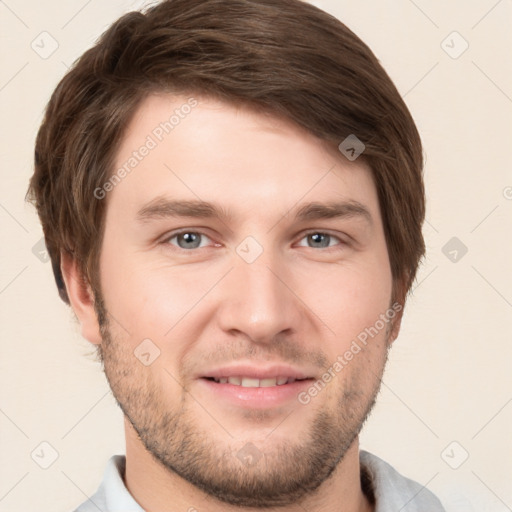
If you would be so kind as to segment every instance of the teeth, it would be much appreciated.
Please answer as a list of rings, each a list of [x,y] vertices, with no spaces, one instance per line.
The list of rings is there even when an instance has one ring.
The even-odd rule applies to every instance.
[[[259,382],[259,387],[267,387],[276,386],[277,384],[277,378],[268,378],[264,379],[261,379]],[[284,379],[285,383],[287,379]]]
[[[241,386],[244,387],[259,387],[260,383],[259,379],[258,379],[243,377],[241,380]],[[229,381],[231,379],[228,379],[228,383]]]
[[[215,382],[224,384],[227,383],[244,387],[270,387],[278,385],[278,386],[297,381],[295,378],[279,377],[272,378],[258,379],[240,376],[232,376],[228,377],[214,378]]]

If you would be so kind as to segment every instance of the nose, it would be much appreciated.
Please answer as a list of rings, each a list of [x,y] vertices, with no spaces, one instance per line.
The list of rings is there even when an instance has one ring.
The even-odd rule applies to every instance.
[[[232,334],[243,334],[256,344],[269,344],[279,335],[295,333],[299,328],[299,323],[303,321],[305,307],[299,298],[300,290],[295,289],[293,277],[283,261],[269,250],[265,250],[256,260],[250,264],[236,254],[234,256],[234,267],[223,284],[222,295],[222,303],[218,312],[218,322],[223,330]]]

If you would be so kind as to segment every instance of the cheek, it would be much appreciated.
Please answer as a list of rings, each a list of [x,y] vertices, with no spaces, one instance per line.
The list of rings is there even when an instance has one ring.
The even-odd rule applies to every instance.
[[[155,279],[155,274],[145,265],[137,263],[137,258],[122,257],[114,258],[107,244],[102,252],[101,263],[101,279],[103,296],[107,310],[124,331],[130,333],[135,342],[141,335],[150,338],[155,335],[162,336],[164,325],[158,325],[159,309],[179,301],[169,299],[169,294],[177,289],[169,287],[163,278]],[[152,326],[151,333],[148,326]]]
[[[389,266],[373,262],[361,263],[357,265],[332,265],[324,271],[316,273],[314,279],[310,279],[302,284],[302,295],[305,302],[320,319],[335,333],[333,336],[338,349],[342,348],[353,340],[364,329],[374,325],[378,318],[389,308],[392,288],[391,272]]]
[[[125,337],[129,332],[130,344],[135,346],[148,337],[161,347],[172,339],[174,348],[179,349],[177,336],[184,341],[183,330],[186,326],[192,335],[191,325],[189,321],[200,308],[199,302],[219,278],[210,271],[199,272],[180,266],[173,266],[163,263],[148,263],[147,258],[144,254],[114,260],[107,257],[106,251],[102,269],[102,284],[106,307],[123,329]]]

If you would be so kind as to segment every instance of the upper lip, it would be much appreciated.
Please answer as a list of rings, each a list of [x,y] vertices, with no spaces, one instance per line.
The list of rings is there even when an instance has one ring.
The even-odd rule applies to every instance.
[[[262,379],[278,377],[283,377],[299,379],[313,378],[313,373],[306,370],[299,369],[285,364],[276,364],[268,366],[257,366],[246,364],[239,364],[235,365],[225,366],[204,371],[199,377],[204,378],[211,377],[215,378],[240,376],[258,379]]]

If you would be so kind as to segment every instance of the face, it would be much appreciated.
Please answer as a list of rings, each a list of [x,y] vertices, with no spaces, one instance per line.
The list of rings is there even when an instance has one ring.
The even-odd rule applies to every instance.
[[[287,121],[207,99],[154,95],[144,101],[133,120],[117,155],[116,168],[130,169],[108,187],[105,233],[100,260],[101,297],[107,320],[102,326],[102,354],[105,372],[118,403],[146,449],[165,468],[222,501],[243,506],[268,507],[293,503],[326,482],[355,440],[377,394],[388,350],[392,279],[377,195],[370,170],[361,160],[351,162],[319,140]],[[172,127],[164,124],[177,111]]]

